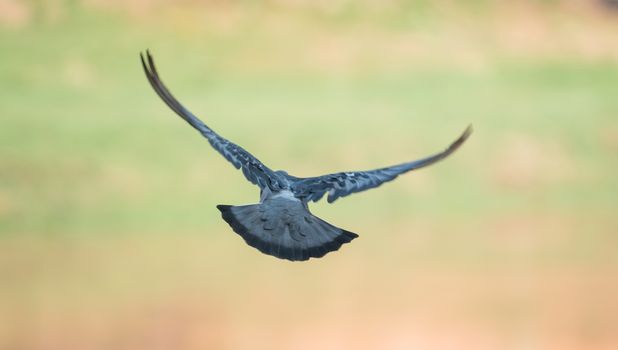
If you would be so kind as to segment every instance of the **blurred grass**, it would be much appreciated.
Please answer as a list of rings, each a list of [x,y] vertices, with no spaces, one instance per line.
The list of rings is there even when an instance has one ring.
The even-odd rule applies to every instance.
[[[301,331],[304,326],[343,347],[374,348],[388,340],[430,348],[462,348],[440,339],[440,329],[470,348],[608,348],[615,344],[617,219],[618,73],[615,17],[591,8],[574,15],[571,2],[523,2],[512,9],[500,2],[369,2],[301,2],[189,3],[130,3],[25,2],[30,18],[0,30],[0,320],[11,325],[0,336],[0,345],[12,348],[204,348],[246,348],[254,338],[253,348],[290,348],[296,342],[325,346]],[[214,205],[256,202],[259,194],[200,137],[170,112],[150,89],[139,64],[138,52],[151,48],[163,77],[176,96],[218,132],[248,149],[268,165],[301,176],[393,164],[441,150],[471,122],[476,129],[471,139],[452,159],[379,188],[329,205],[319,202],[313,209],[317,215],[362,236],[342,251],[305,265],[281,263],[252,251],[220,220]],[[288,335],[278,346],[276,329]],[[369,333],[355,339],[353,327]],[[145,341],[154,332],[162,337]]]

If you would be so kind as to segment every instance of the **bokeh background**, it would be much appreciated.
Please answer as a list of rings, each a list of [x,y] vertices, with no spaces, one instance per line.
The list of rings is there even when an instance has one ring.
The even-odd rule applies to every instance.
[[[245,1],[153,0],[0,0],[0,349],[52,349],[618,349],[618,13],[615,1],[295,0]],[[248,149],[268,165],[301,176],[390,165],[441,150],[471,122],[476,130],[467,144],[450,159],[372,191],[339,200],[333,205],[317,203],[314,213],[362,237],[322,259],[298,264],[276,260],[248,247],[220,217],[214,205],[255,203],[259,193],[196,133],[170,111],[151,90],[139,65],[138,52],[151,48],[163,78],[177,97],[221,134]]]

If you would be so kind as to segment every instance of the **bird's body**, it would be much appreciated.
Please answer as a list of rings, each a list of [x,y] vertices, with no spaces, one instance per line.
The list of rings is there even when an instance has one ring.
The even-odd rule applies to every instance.
[[[463,134],[444,151],[425,158],[388,167],[367,171],[343,172],[314,177],[305,178],[292,176],[281,170],[273,171],[244,149],[217,134],[176,100],[163,84],[159,77],[151,55],[147,52],[146,59],[142,56],[142,64],[149,82],[157,93],[169,107],[204,136],[214,148],[238,169],[241,169],[247,180],[260,187],[260,201],[256,204],[240,206],[218,205],[224,219],[248,244],[269,255],[294,261],[304,260],[321,257],[356,238],[357,234],[338,228],[311,214],[307,203],[319,201],[326,193],[329,204],[343,196],[377,187],[386,182],[393,180],[399,175],[409,171],[430,165],[448,156],[461,146],[471,133],[471,127],[467,128]]]

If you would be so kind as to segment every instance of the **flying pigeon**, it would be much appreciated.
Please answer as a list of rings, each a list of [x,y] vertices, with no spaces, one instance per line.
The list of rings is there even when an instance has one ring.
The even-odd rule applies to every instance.
[[[386,182],[391,181],[401,174],[433,164],[449,156],[463,144],[472,132],[472,127],[468,126],[461,136],[442,152],[421,159],[392,166],[366,171],[340,172],[321,176],[304,178],[292,176],[281,170],[273,171],[244,149],[219,135],[177,101],[160,79],[151,54],[146,50],[146,58],[140,54],[144,71],[153,89],[171,109],[205,137],[213,148],[237,168],[241,169],[246,179],[260,188],[260,200],[258,204],[236,206],[226,205],[217,205],[222,217],[245,242],[265,254],[292,261],[303,261],[312,258],[320,258],[358,237],[355,233],[337,227],[315,216],[309,211],[308,202],[317,202],[328,193],[327,200],[330,203],[341,197],[377,187]]]

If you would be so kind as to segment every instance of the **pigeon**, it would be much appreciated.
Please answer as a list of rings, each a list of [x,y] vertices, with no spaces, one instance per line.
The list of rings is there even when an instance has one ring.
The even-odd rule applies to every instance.
[[[295,177],[282,170],[273,171],[246,150],[221,136],[183,106],[170,92],[159,77],[152,55],[147,49],[145,56],[140,52],[141,62],[149,83],[162,100],[178,115],[205,137],[213,148],[236,168],[241,170],[247,180],[260,188],[260,201],[256,204],[234,206],[230,205],[217,205],[222,217],[236,233],[242,237],[247,244],[265,254],[292,261],[303,261],[313,258],[320,258],[357,238],[357,234],[337,227],[312,214],[307,206],[311,202],[317,202],[326,195],[329,204],[341,197],[374,188],[393,180],[404,173],[431,165],[447,157],[457,150],[471,134],[472,129],[469,125],[462,134],[442,152],[420,159],[400,164],[367,171],[340,172],[316,177]]]

